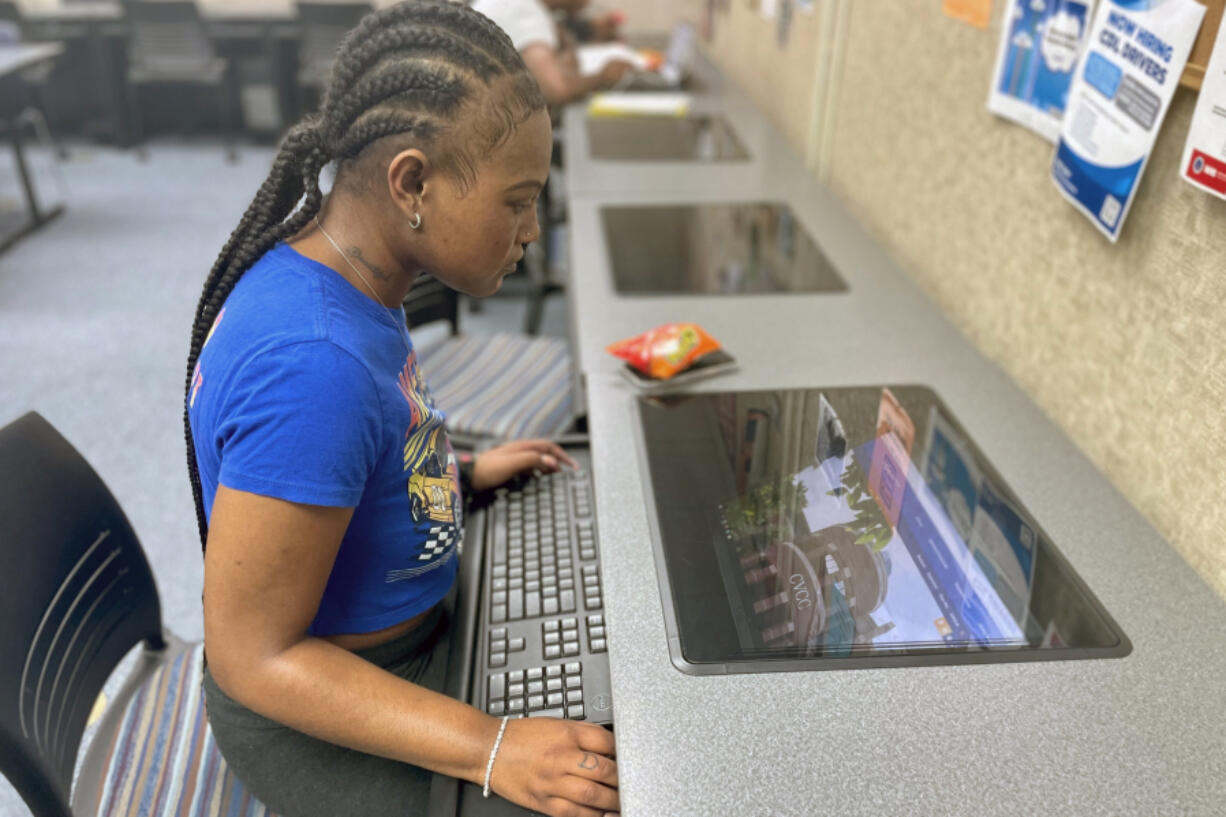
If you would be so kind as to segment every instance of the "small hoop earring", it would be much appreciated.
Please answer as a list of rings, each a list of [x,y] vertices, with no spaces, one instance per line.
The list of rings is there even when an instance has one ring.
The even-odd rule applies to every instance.
[[[410,229],[417,230],[420,228],[422,221],[422,217],[419,211],[415,216],[413,220],[409,222]]]

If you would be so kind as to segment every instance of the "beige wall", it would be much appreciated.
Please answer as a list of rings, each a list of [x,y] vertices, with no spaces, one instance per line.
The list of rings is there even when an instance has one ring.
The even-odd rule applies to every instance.
[[[592,0],[590,7],[597,11],[622,10],[627,16],[626,31],[633,33],[655,33],[666,32],[679,22],[697,22],[703,5],[702,0]]]
[[[1185,90],[1177,94],[1119,244],[1113,246],[1058,196],[1047,174],[1053,149],[1036,135],[992,117],[984,108],[997,41],[1001,0],[994,3],[993,28],[985,32],[944,17],[936,0],[849,0],[840,83],[833,89],[830,150],[822,159],[832,188],[958,327],[1016,380],[1222,596],[1226,597],[1226,259],[1226,205],[1177,179],[1177,168],[1196,96]],[[714,42],[715,59],[778,120],[780,112],[809,105],[808,94],[781,100],[767,93],[760,78],[791,58],[771,52],[773,40],[763,31],[729,25],[728,40]],[[731,0],[735,16],[745,0]]]

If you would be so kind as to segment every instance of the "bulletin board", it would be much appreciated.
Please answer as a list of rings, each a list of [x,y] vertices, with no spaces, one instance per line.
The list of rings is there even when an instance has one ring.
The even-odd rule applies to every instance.
[[[1182,85],[1199,90],[1202,84],[1213,47],[1226,7],[1226,0],[1197,0],[1208,8],[1197,40],[1192,51],[1186,68],[1181,80]]]

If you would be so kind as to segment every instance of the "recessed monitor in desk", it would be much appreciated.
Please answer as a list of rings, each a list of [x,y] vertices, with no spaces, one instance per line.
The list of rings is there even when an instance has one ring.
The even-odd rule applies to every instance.
[[[795,292],[802,293],[830,293],[846,291],[847,287],[829,260],[786,205],[767,202],[663,206],[613,206],[602,208],[601,214],[616,289],[619,293],[639,295],[682,294],[711,295]]]
[[[591,157],[598,160],[611,161],[628,161],[719,162],[748,160],[748,154],[736,135],[723,117],[703,115],[682,116],[630,115],[614,117],[588,117],[587,124]]]
[[[920,386],[871,387],[728,393],[641,399],[640,410],[656,527],[657,559],[674,664],[686,672],[701,674],[1107,657],[1128,655],[1130,642],[936,394]]]

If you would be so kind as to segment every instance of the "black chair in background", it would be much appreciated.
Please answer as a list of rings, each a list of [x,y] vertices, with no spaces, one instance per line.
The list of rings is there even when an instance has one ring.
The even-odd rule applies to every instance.
[[[369,3],[353,2],[316,2],[312,0],[302,0],[296,5],[299,30],[297,84],[297,103],[299,107],[294,116],[295,120],[318,105],[319,97],[327,82],[337,49],[342,39],[373,8]]]
[[[230,61],[218,55],[194,0],[125,0],[124,6],[128,27],[129,124],[131,140],[143,154],[144,126],[140,103],[140,90],[156,86],[186,86],[211,88],[215,94],[228,161],[236,161],[235,136],[240,126],[241,108],[237,76]]]

